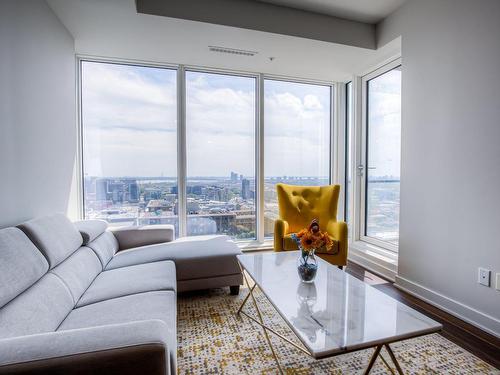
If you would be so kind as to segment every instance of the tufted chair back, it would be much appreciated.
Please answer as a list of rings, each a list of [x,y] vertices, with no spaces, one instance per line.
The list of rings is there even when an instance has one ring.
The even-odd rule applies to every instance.
[[[289,226],[289,232],[293,233],[301,230],[309,225],[313,219],[318,219],[322,231],[327,231],[327,227],[330,221],[336,222],[337,209],[340,187],[339,185],[315,186],[298,186],[282,184],[277,185],[277,190],[280,218],[287,221]]]

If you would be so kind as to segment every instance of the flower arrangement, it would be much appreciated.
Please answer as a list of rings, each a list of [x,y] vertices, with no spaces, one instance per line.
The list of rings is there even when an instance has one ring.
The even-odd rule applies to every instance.
[[[329,234],[320,230],[318,219],[314,219],[311,223],[308,228],[305,228],[298,232],[291,235],[292,239],[296,242],[301,251],[301,255],[298,260],[298,272],[299,276],[303,282],[309,283],[313,281],[316,275],[318,265],[314,254],[315,250],[321,249],[330,250],[334,246]]]
[[[319,223],[317,219],[313,219],[309,227],[303,229],[297,233],[292,234],[291,236],[297,244],[299,248],[303,251],[308,251],[322,249],[331,250],[333,243],[328,233],[320,231]]]

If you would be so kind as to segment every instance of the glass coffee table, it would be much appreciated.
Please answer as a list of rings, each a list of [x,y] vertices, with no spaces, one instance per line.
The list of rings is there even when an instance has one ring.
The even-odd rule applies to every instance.
[[[262,327],[266,339],[280,372],[284,373],[275,350],[269,337],[269,333],[277,336],[289,344],[316,359],[321,359],[364,349],[375,348],[364,374],[368,374],[379,356],[392,373],[393,370],[381,354],[382,348],[386,349],[399,374],[404,374],[390,345],[392,343],[440,331],[443,327],[435,321],[319,258],[319,266],[316,278],[313,283],[302,283],[297,273],[296,259],[299,255],[297,251],[271,253],[237,255],[238,260],[244,272],[244,276],[249,292],[236,314],[242,314]],[[304,346],[298,345],[264,323],[261,309],[253,292],[257,286]],[[250,298],[254,305],[258,316],[253,316],[242,309]],[[254,286],[250,285],[248,276],[254,280]]]

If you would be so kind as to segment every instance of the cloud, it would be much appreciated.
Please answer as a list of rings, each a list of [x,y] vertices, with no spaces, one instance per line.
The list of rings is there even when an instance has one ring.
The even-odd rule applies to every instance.
[[[150,176],[157,175],[172,176],[176,174],[176,138],[177,114],[175,72],[170,70],[112,64],[84,63],[83,76],[83,104],[85,172],[90,175],[111,176]],[[187,166],[189,176],[224,176],[233,171],[252,177],[255,171],[255,82],[252,78],[188,72],[186,83]],[[265,133],[266,175],[328,175],[329,165],[329,90],[315,86],[281,82],[278,87],[266,86],[265,107]]]
[[[307,110],[321,110],[324,108],[323,107],[317,96],[308,94],[304,96],[304,108]]]
[[[369,153],[368,157],[370,169],[368,174],[372,177],[381,176],[400,176],[401,154],[401,72],[398,70],[393,70],[370,81],[369,88],[370,92],[368,118],[369,126],[369,140],[370,144],[368,149]]]
[[[177,114],[175,78],[176,74],[173,70],[153,68],[150,77],[140,71],[148,68],[139,68],[132,66],[124,65],[84,62],[82,72],[82,107],[85,127],[133,128],[145,130],[170,131],[176,131]]]

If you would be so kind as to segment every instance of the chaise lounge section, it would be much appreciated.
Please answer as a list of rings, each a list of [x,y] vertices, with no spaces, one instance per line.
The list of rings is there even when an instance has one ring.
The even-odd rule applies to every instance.
[[[239,249],[227,236],[214,236],[173,240],[173,228],[164,227],[128,229],[119,234],[108,231],[106,223],[101,221],[91,221],[72,223],[63,215],[58,214],[29,221],[17,227],[0,229],[0,374],[14,373],[47,374],[57,373],[72,374],[95,373],[118,374],[176,374],[176,294],[180,286],[185,290],[189,290],[228,286],[238,287],[243,281],[236,258]]]

